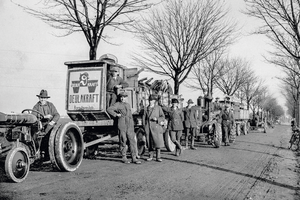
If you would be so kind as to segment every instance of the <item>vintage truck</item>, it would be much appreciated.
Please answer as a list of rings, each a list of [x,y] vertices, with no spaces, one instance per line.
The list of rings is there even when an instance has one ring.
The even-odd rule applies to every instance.
[[[83,157],[95,154],[99,143],[117,137],[117,129],[114,125],[115,121],[106,111],[106,85],[109,74],[109,70],[113,67],[119,68],[119,74],[130,86],[124,89],[128,96],[128,102],[131,106],[132,111],[135,123],[135,130],[137,138],[138,150],[140,154],[144,153],[146,148],[145,141],[145,135],[142,124],[140,112],[148,103],[148,98],[150,94],[155,93],[160,95],[164,105],[169,105],[171,97],[181,99],[180,95],[173,95],[170,86],[166,80],[156,80],[151,83],[152,79],[148,79],[137,80],[140,72],[135,68],[128,68],[117,63],[117,58],[110,54],[105,54],[98,60],[77,61],[67,62],[65,64],[68,68],[66,86],[66,98],[65,102],[67,115],[71,118],[56,124],[51,133],[46,136],[39,136],[45,129],[41,126],[41,122],[33,113],[43,115],[32,109],[26,109],[18,114],[10,114],[0,113],[0,163],[4,163],[5,172],[9,180],[16,182],[23,182],[28,175],[31,164],[42,161],[50,161],[52,165],[61,171],[71,172],[76,170],[82,162]],[[164,133],[165,146],[168,151],[173,151],[175,147],[174,143],[170,140],[169,131]],[[42,142],[48,144],[46,148],[40,148]]]

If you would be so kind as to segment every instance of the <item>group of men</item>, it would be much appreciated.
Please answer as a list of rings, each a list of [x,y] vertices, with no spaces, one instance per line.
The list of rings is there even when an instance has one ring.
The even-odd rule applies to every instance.
[[[160,155],[160,149],[163,145],[163,139],[162,135],[164,131],[162,127],[164,124],[166,113],[168,116],[168,124],[167,131],[170,131],[170,135],[171,139],[176,146],[175,156],[180,156],[183,150],[188,148],[189,140],[190,137],[190,150],[196,150],[194,143],[197,127],[201,126],[203,114],[200,105],[193,106],[194,103],[190,98],[187,102],[187,106],[183,108],[179,108],[179,99],[171,99],[171,107],[168,107],[161,105],[159,95],[150,95],[149,100],[149,106],[141,111],[143,118],[143,124],[145,129],[147,141],[146,140],[149,150],[149,157],[147,161],[153,160],[154,152],[156,150],[156,161],[162,162]],[[127,92],[120,92],[120,89],[128,87],[128,84],[118,75],[119,71],[118,68],[113,67],[110,71],[110,75],[107,80],[106,101],[107,112],[117,120],[118,131],[120,142],[120,150],[122,157],[122,161],[125,163],[130,163],[126,156],[128,148],[127,144],[129,144],[133,163],[138,164],[142,164],[138,159],[137,144],[136,135],[134,131],[134,123],[130,105],[126,102]],[[46,100],[51,97],[49,97],[46,90],[42,90],[38,96],[40,101],[32,108],[43,115],[48,121],[44,126],[45,134],[49,133],[60,117],[54,105]],[[229,132],[233,123],[233,115],[230,111],[228,106],[226,104],[224,111],[221,112],[219,116],[223,129],[225,146],[229,146],[229,142],[228,138]],[[181,138],[183,131],[185,134],[185,149],[181,143]]]

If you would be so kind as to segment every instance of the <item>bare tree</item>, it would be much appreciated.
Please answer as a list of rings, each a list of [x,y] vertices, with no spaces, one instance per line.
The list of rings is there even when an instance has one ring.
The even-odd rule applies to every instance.
[[[221,64],[222,57],[225,49],[220,49],[215,51],[210,54],[205,58],[199,62],[193,67],[190,75],[189,80],[186,85],[190,88],[196,90],[202,90],[204,94],[209,96],[209,95],[213,96],[213,91],[215,87],[216,82],[218,78],[222,76],[224,71]]]
[[[125,26],[131,24],[135,21],[129,17],[130,15],[150,8],[153,4],[146,0],[69,0],[41,0],[42,6],[39,8],[34,9],[27,6],[21,5],[26,11],[47,23],[54,28],[66,30],[65,35],[69,35],[75,32],[83,32],[84,35],[90,47],[89,55],[89,59],[92,60],[96,59],[96,53],[100,40],[106,40],[107,38],[104,33],[104,29],[108,27],[125,30]]]
[[[193,66],[204,58],[209,54],[214,51],[227,46],[232,43],[235,24],[227,20],[227,11],[224,10],[224,3],[217,1],[205,0],[199,1],[183,0],[176,0],[172,1],[166,1],[162,8],[153,10],[148,18],[144,17],[144,22],[137,25],[135,28],[137,35],[140,39],[142,44],[143,53],[139,52],[139,54],[135,56],[136,64],[141,67],[148,69],[155,73],[166,76],[171,77],[174,82],[174,93],[178,94],[180,85],[186,80]]]
[[[224,71],[222,75],[223,76],[220,76],[216,82],[216,87],[219,89],[226,95],[232,96],[233,95],[246,83],[253,72],[250,70],[249,63],[246,61],[240,58],[228,58],[223,60],[221,64]]]
[[[300,59],[300,1],[298,0],[245,0],[248,6],[246,14],[257,18],[261,20],[263,24],[257,32],[257,33],[266,35],[272,42],[276,50],[272,53],[275,57],[279,57],[284,58],[287,56],[293,57],[296,61]]]
[[[266,91],[266,89],[264,85],[263,80],[259,79],[259,77],[254,75],[255,74],[251,74],[248,78],[245,84],[242,85],[239,89],[237,93],[237,98],[241,99],[241,102],[245,102],[247,107],[247,109],[249,109],[252,102],[255,97],[260,95],[263,92],[261,91]]]

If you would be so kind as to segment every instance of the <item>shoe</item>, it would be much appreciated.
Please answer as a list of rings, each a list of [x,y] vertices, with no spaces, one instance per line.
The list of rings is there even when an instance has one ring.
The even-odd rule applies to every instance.
[[[162,159],[158,158],[155,160],[158,162],[162,162]]]
[[[151,157],[149,158],[147,158],[146,161],[152,161],[154,159]]]
[[[137,160],[131,161],[135,164],[141,164],[141,161]]]
[[[131,162],[125,157],[123,157],[122,160],[123,163],[128,164]]]
[[[230,144],[229,143],[225,143],[225,146],[230,146]]]
[[[197,150],[197,148],[196,148],[192,146],[192,147],[189,148],[192,150]]]

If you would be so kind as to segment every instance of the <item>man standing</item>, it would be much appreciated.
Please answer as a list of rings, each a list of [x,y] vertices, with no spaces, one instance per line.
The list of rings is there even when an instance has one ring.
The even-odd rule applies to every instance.
[[[34,112],[31,113],[36,116],[38,119],[42,121],[42,124],[44,128],[44,132],[42,133],[46,134],[50,132],[53,128],[55,124],[56,124],[60,117],[60,115],[57,111],[55,107],[52,103],[48,101],[48,98],[50,98],[50,96],[48,96],[47,90],[42,89],[39,95],[35,95],[39,98],[39,101],[34,105],[33,110],[35,110],[43,114],[43,116],[41,116],[38,114]]]
[[[110,71],[110,75],[107,81],[106,99],[106,106],[107,108],[112,105],[116,102],[117,98],[118,89],[123,88],[125,88],[129,86],[127,82],[125,82],[119,75],[118,77],[119,69],[115,67],[112,67]]]
[[[185,147],[187,150],[188,146],[188,138],[191,133],[191,144],[190,148],[193,150],[197,150],[196,149],[194,146],[194,138],[196,134],[197,124],[198,118],[197,114],[199,114],[199,110],[197,113],[197,107],[192,105],[194,102],[190,98],[187,103],[189,105],[183,109],[184,115],[184,120],[185,132]]]
[[[233,113],[231,112],[228,104],[225,105],[225,110],[221,113],[222,127],[223,136],[224,140],[225,146],[230,146],[229,143],[229,139],[228,137],[232,126],[234,122],[234,120]]]
[[[183,149],[180,143],[181,135],[182,137],[183,124],[184,116],[182,111],[183,110],[178,108],[179,103],[178,99],[172,99],[171,102],[172,106],[169,108],[165,106],[162,107],[163,111],[167,112],[169,116],[168,129],[169,132],[170,130],[170,134],[172,142],[176,145],[176,149],[175,156],[179,156],[182,152]]]
[[[132,162],[136,164],[141,164],[141,162],[137,160],[137,144],[135,139],[134,124],[130,106],[126,101],[127,94],[125,92],[121,92],[118,96],[120,101],[111,106],[107,109],[107,112],[114,117],[118,117],[118,125],[120,144],[120,149],[122,156],[122,162],[125,163],[130,163],[127,159],[126,152],[127,154],[127,140],[129,141],[130,149],[131,150]]]

